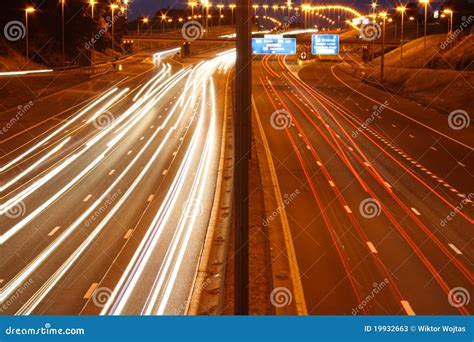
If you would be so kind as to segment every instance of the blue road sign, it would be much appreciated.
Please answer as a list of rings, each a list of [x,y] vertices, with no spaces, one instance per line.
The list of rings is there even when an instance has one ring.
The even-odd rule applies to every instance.
[[[253,54],[296,54],[296,38],[252,38],[252,50]]]
[[[339,35],[323,34],[312,34],[312,54],[317,55],[339,55]]]

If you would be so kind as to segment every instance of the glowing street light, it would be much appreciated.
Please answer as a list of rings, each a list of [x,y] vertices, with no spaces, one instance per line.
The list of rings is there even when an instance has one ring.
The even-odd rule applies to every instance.
[[[424,4],[424,41],[424,50],[425,60],[426,62],[427,52],[427,17],[429,0],[420,0],[418,1],[422,4]]]
[[[265,4],[262,6],[264,10],[264,14],[266,17],[268,6],[269,8],[269,5]]]
[[[236,5],[234,4],[230,4],[229,6],[231,10],[231,25],[235,24],[234,23],[234,10],[236,7]]]
[[[404,15],[406,11],[406,7],[404,6],[399,6],[395,9],[397,9],[397,11],[401,12],[401,30],[400,49],[400,59],[401,67],[403,67],[403,49],[404,23]]]
[[[383,19],[382,34],[382,45],[381,64],[381,73],[380,75],[381,83],[383,83],[384,77],[384,65],[385,45],[385,29],[386,25],[387,13],[386,12],[382,12],[378,15]]]
[[[259,6],[257,5],[252,5],[252,8],[253,6],[255,17],[257,14],[257,10]]]
[[[115,4],[111,4],[110,6],[111,10],[112,24],[112,50],[114,50],[115,46],[115,26],[114,24],[115,20],[114,13],[115,11],[119,6]]]
[[[197,2],[193,1],[189,1],[191,2],[188,2],[188,6],[190,6],[192,10],[192,17],[194,17],[194,7],[198,6],[197,5]]]
[[[222,8],[225,6],[222,4],[218,4],[217,7],[219,10],[219,26],[221,25],[221,21],[223,16],[222,15]]]
[[[450,18],[448,28],[448,34],[451,33],[452,33],[453,25],[453,11],[449,9],[445,9],[443,12],[444,14],[449,15],[450,15]]]
[[[35,12],[35,9],[32,7],[27,7],[25,10],[25,15],[26,33],[26,57],[27,63],[25,64],[28,64],[29,60],[29,44],[28,25],[28,14],[31,13]]]
[[[61,23],[62,31],[62,63],[63,69],[65,66],[65,27],[64,16],[65,4],[65,0],[61,0],[61,5],[62,19]]]
[[[89,4],[91,8],[91,16],[93,20],[94,18],[94,8],[97,3],[95,0],[90,0],[89,3]]]

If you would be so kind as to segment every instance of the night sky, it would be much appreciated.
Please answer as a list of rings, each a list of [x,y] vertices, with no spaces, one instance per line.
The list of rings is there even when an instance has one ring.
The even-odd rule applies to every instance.
[[[155,14],[158,9],[170,7],[179,8],[186,8],[187,0],[131,0],[132,2],[130,12],[131,19],[143,16],[151,16]],[[323,5],[324,4],[330,5],[331,4],[339,4],[350,5],[355,7],[362,11],[369,11],[371,0],[326,0],[322,1],[314,0],[313,1],[305,0],[304,3],[313,3],[314,5],[319,4]],[[392,7],[396,4],[397,0],[378,0],[377,2],[383,7]],[[255,0],[255,3],[263,4],[265,1],[270,5],[275,3],[282,4],[287,0]],[[226,4],[232,2],[236,4],[237,0],[211,0],[211,3],[222,3]],[[293,0],[293,3],[297,4],[301,1]]]

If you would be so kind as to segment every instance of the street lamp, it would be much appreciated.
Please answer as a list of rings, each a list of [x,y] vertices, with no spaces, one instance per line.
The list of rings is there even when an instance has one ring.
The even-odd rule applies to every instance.
[[[252,5],[252,8],[253,6],[255,17],[257,14],[257,10],[259,6],[257,5]]]
[[[140,21],[144,24],[147,24],[149,21],[150,20],[146,17],[145,17],[138,21],[137,25],[137,29],[138,41],[137,40],[138,49],[140,49]]]
[[[450,15],[450,19],[448,25],[448,34],[452,33],[453,25],[453,11],[449,9],[446,9],[442,12],[445,14]]]
[[[114,52],[115,44],[115,29],[114,25],[115,19],[114,14],[115,8],[116,10],[119,6],[115,4],[111,4],[110,6],[111,10],[112,30],[112,49]]]
[[[26,33],[26,55],[27,63],[26,63],[28,66],[29,58],[29,44],[28,25],[28,15],[29,13],[33,13],[36,10],[32,7],[27,7],[25,10],[25,15]]]
[[[161,17],[162,27],[162,31],[164,35],[165,29],[165,23],[167,18],[166,14],[162,14]]]
[[[404,23],[404,15],[406,11],[406,7],[404,6],[399,6],[398,8],[397,6],[397,11],[401,12],[401,29],[400,48],[400,59],[401,67],[403,67],[403,49]]]
[[[193,1],[189,1],[191,2],[188,2],[188,6],[190,6],[192,10],[192,17],[194,17],[194,7],[197,6],[197,2]]]
[[[424,4],[424,53],[425,61],[426,63],[427,53],[427,17],[429,0],[419,0],[420,3]]]
[[[231,10],[231,25],[235,24],[234,23],[234,10],[236,6],[235,4],[230,4],[229,6]]]
[[[222,8],[225,6],[222,4],[218,4],[217,6],[219,10],[219,26],[221,25],[222,15]]]
[[[445,13],[447,16],[448,14],[450,15],[450,19],[448,25],[449,30],[447,35],[452,34],[453,26],[453,11],[449,9],[446,9],[442,12]],[[452,39],[449,39],[451,47],[450,48],[450,65],[452,65],[452,51],[453,53]]]
[[[386,12],[382,12],[378,15],[383,19],[382,36],[382,45],[381,64],[381,73],[380,75],[381,83],[383,83],[384,77],[384,64],[385,44],[385,31],[387,14]]]
[[[65,0],[61,0],[62,18],[62,23],[61,21],[62,29],[62,63],[63,69],[65,66],[65,29],[64,16],[65,4]]]
[[[269,8],[269,5],[265,4],[262,6],[264,10],[264,14],[266,17],[268,6]]]
[[[94,0],[90,0],[89,3],[89,4],[91,8],[91,16],[93,20],[94,18],[94,7],[97,2]]]

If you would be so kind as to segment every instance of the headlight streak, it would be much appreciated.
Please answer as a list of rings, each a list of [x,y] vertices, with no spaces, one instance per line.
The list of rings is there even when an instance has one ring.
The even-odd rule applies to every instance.
[[[155,216],[150,226],[128,265],[107,303],[101,311],[101,315],[108,314],[120,314],[137,283],[144,269],[146,262],[151,255],[151,248],[148,246],[154,246],[160,237],[164,227],[163,223],[166,223],[171,215],[171,210],[175,204],[178,198],[177,194],[179,194],[184,184],[185,176],[189,171],[189,164],[191,160],[191,156],[197,147],[196,141],[202,129],[203,117],[200,116],[197,128],[194,133],[188,149],[181,165],[167,193],[159,210]],[[117,304],[112,306],[116,297],[120,298]]]
[[[195,192],[193,194],[198,193],[196,198],[192,195],[188,199],[188,206],[195,201],[198,203],[203,203],[205,190],[209,187],[211,162],[215,157],[216,150],[212,148],[216,145],[215,141],[217,136],[216,127],[216,110],[215,91],[213,79],[211,78],[210,82],[211,106],[211,120],[206,143],[204,156],[201,160],[200,171],[200,175],[196,177],[194,187]],[[171,292],[174,287],[182,262],[190,240],[191,235],[194,229],[197,218],[196,212],[192,212],[192,216],[184,215],[180,218],[185,218],[182,223],[182,227],[187,227],[187,231],[184,240],[180,245],[180,247],[176,262],[174,263],[170,278],[166,284],[165,292],[157,310],[156,314],[163,315],[169,300]],[[155,305],[155,301],[152,301],[147,313],[154,314],[152,310]],[[191,205],[190,211],[196,208]],[[189,223],[185,222],[191,218]],[[214,157],[212,154],[214,151]]]
[[[108,128],[102,131],[85,145],[87,146],[77,153],[70,157],[64,162],[42,178],[0,206],[0,215],[6,212],[20,201],[24,199],[37,190],[77,159],[97,143],[97,141],[106,135],[116,127],[130,115],[134,112],[134,110],[142,104],[144,100],[143,100],[136,103]],[[40,211],[36,210],[7,231],[7,232],[0,236],[0,246],[4,243],[21,229],[37,215],[47,208],[44,203],[50,203],[55,202],[48,200],[42,204],[39,208],[43,208]],[[57,198],[63,194],[80,180],[80,178],[76,177],[51,198]],[[107,145],[107,149],[101,153],[107,154],[120,139],[113,139],[112,142]],[[141,117],[147,113],[144,111],[139,111],[134,114],[137,117]],[[175,84],[182,76],[180,75],[173,84]],[[131,122],[135,124],[139,121],[138,119]],[[167,86],[166,90],[170,90],[172,88]],[[127,131],[133,127],[129,126]]]
[[[155,152],[130,187],[108,214],[74,253],[60,267],[37,292],[16,314],[30,314],[34,309],[65,273],[82,253],[93,241],[93,240],[113,217],[113,216],[120,208],[149,170],[157,158],[169,139],[174,128],[182,119],[185,113],[185,108],[181,112],[175,124],[166,135]],[[49,246],[4,287],[0,294],[0,303],[10,296],[13,291],[19,286],[56,250],[84,221],[102,201],[108,193],[112,192],[113,188],[117,186],[136,163],[141,156],[155,139],[160,131],[168,124],[177,108],[176,104],[166,119],[155,131],[151,137],[122,173],[116,179],[110,187],[70,226]],[[185,96],[186,94],[180,95]]]
[[[109,96],[118,90],[118,88],[113,88],[93,102],[71,119],[69,120],[63,125],[55,131],[39,142],[20,155],[15,158],[0,168],[0,172],[3,172],[14,165],[50,140],[52,138],[61,132],[70,125],[76,121]]]
[[[4,301],[8,296],[48,258],[72,233],[105,197],[121,180],[125,176],[156,137],[158,133],[165,127],[178,107],[182,109],[178,119],[168,132],[158,148],[128,190],[111,210],[108,214],[81,245],[60,267],[36,293],[23,306],[16,314],[27,314],[32,312],[35,308],[53,288],[59,280],[93,241],[95,238],[113,217],[116,211],[120,209],[125,201],[134,190],[150,168],[180,122],[190,106],[193,105],[193,96],[187,95],[191,87],[188,86],[173,107],[169,115],[164,122],[155,132],[123,172],[105,192],[71,225],[49,246],[44,250],[18,274],[7,284],[3,288],[0,292],[0,302]],[[213,63],[202,66],[203,72],[198,75],[206,74],[211,71],[212,67],[226,62],[224,58],[223,60],[217,60]],[[188,79],[191,75],[190,73],[182,74],[180,79],[184,77],[188,74]],[[215,104],[213,104],[213,118],[215,115]],[[183,109],[183,99],[187,99]],[[202,78],[197,83],[203,83]],[[195,132],[193,139],[198,136]],[[166,91],[171,90],[170,86]],[[104,158],[104,153],[100,158]],[[204,117],[203,112],[201,116]],[[213,84],[211,80],[212,88]]]
[[[34,169],[43,162],[61,149],[71,138],[70,136],[69,136],[42,157],[37,161],[24,170],[2,186],[0,186],[0,193],[4,191],[9,187],[15,183],[22,178],[32,170]]]
[[[115,288],[107,303],[101,311],[101,315],[111,314],[116,315],[124,313],[126,305],[134,289],[139,282],[145,266],[164,229],[168,220],[172,214],[172,210],[185,183],[189,155],[193,150],[189,149],[179,170],[173,181],[173,183],[162,204],[140,244]],[[142,314],[151,314],[164,281],[163,277],[170,265],[171,257],[166,257],[164,263],[164,271],[161,269],[150,297],[148,299]],[[173,269],[171,276],[172,281],[165,290],[165,295],[164,300],[158,309],[159,314],[163,313],[180,266],[192,230],[190,228],[185,236],[185,243],[182,245],[177,257],[179,262]],[[206,142],[206,146],[205,151],[215,144],[213,140],[216,134],[215,129],[215,119],[216,115],[215,102],[215,94],[214,85],[211,78],[211,102],[212,104],[211,123]],[[229,58],[233,60],[236,54],[230,54],[222,59],[215,59],[212,64],[206,63],[203,66],[205,74],[218,66]],[[198,127],[201,127],[205,111],[205,99],[202,100],[201,114]],[[175,234],[181,235],[186,219],[182,221]],[[176,238],[173,238],[174,243],[171,248],[171,255],[176,249]],[[198,135],[195,134],[189,146],[195,146],[194,141]],[[206,186],[202,185],[198,198],[202,198],[202,192]],[[208,179],[207,175],[209,168],[206,168],[206,175],[203,180]],[[195,215],[190,215],[193,217],[192,222],[195,222]],[[207,151],[202,154],[208,156]],[[194,196],[189,196],[188,200],[192,198]],[[184,217],[191,216],[183,214]],[[196,94],[195,89],[192,94]]]
[[[143,91],[145,91],[150,84],[156,80],[156,79],[161,77],[167,75],[166,70],[166,65],[163,65],[160,71],[153,77],[144,84],[146,85],[143,85],[134,97],[132,101],[135,102],[139,97]]]

